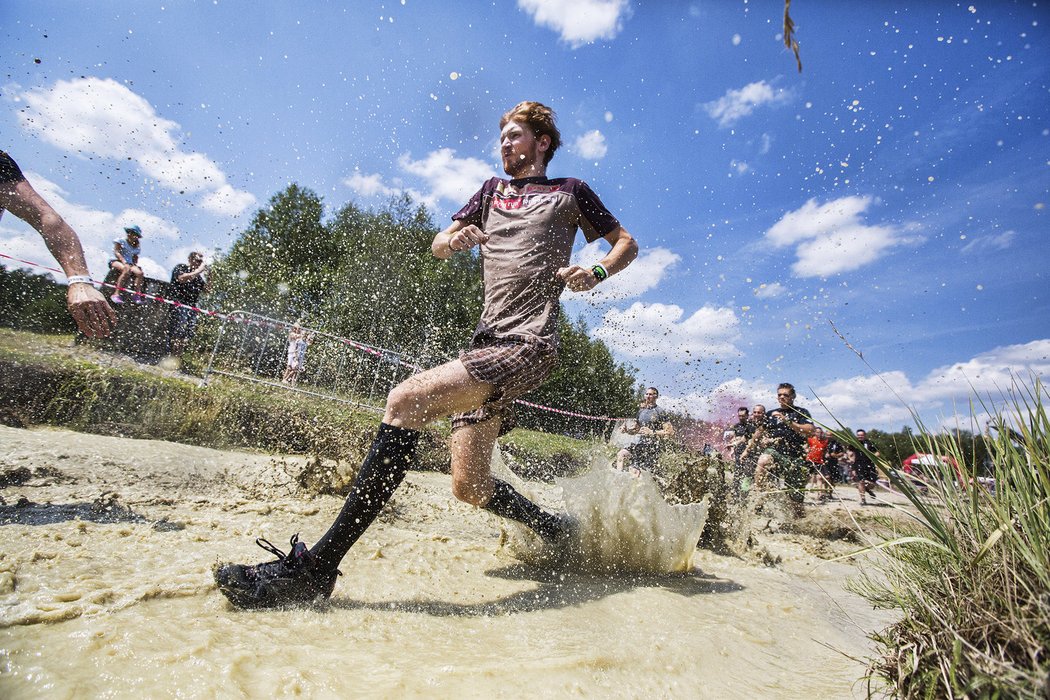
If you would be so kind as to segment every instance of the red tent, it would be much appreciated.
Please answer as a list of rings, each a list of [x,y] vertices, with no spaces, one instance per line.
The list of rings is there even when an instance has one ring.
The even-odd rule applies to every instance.
[[[903,460],[902,465],[903,471],[909,474],[917,473],[932,476],[936,475],[936,470],[942,463],[951,466],[956,473],[957,478],[961,480],[962,476],[961,472],[955,459],[949,455],[937,455],[926,453],[915,453]]]

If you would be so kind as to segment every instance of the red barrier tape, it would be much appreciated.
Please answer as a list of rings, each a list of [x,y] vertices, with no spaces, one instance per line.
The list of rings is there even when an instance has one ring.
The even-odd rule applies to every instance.
[[[187,308],[195,312],[224,321],[232,321],[248,325],[257,325],[261,327],[282,328],[292,327],[290,323],[264,321],[245,318],[235,315],[202,308],[160,296],[137,291],[92,279],[93,283],[101,287],[110,287],[122,294],[129,293],[145,298],[171,305],[177,308]],[[541,405],[517,398],[516,403],[532,408],[572,417],[600,421],[616,421],[621,419],[604,416],[594,416]],[[390,363],[388,355],[380,350],[360,343],[349,338],[325,334],[329,337],[350,347],[371,354]],[[40,269],[64,275],[64,271],[34,262],[20,259],[0,252],[0,257]],[[416,371],[424,371],[425,367],[409,362],[403,362],[402,364]]]

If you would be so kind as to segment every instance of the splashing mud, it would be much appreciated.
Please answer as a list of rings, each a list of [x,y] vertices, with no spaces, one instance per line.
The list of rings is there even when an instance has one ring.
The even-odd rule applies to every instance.
[[[555,562],[585,572],[661,574],[686,572],[691,568],[698,541],[706,522],[708,502],[673,506],[666,503],[655,480],[646,472],[636,476],[606,468],[593,469],[582,477],[556,479],[556,485],[561,488],[566,511],[574,527],[574,536],[564,546],[567,551],[554,551],[535,544],[536,538],[526,535],[511,540],[512,552],[528,562],[543,565]]]
[[[841,587],[854,568],[841,562],[822,562],[782,534],[758,532],[759,544],[781,562],[775,567],[687,546],[696,540],[706,512],[703,506],[667,507],[651,483],[601,469],[553,484],[515,482],[549,508],[581,515],[581,549],[590,567],[536,565],[499,541],[507,523],[451,498],[448,475],[412,471],[388,508],[347,556],[331,603],[317,608],[245,613],[230,607],[211,582],[211,566],[219,559],[258,561],[269,558],[253,544],[257,536],[282,544],[296,531],[309,543],[323,533],[343,503],[339,496],[306,497],[288,476],[306,460],[50,430],[0,428],[0,472],[26,468],[35,477],[2,489],[8,503],[89,504],[117,492],[123,518],[99,523],[70,510],[73,519],[0,525],[0,697],[503,697],[778,697],[863,695],[863,665],[853,661],[871,649],[867,635],[891,619]],[[165,519],[182,527],[165,532],[151,525]],[[638,546],[649,536],[666,544]]]

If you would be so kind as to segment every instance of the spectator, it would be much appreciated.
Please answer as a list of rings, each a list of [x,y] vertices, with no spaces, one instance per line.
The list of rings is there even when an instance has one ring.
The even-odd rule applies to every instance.
[[[119,273],[115,283],[116,291],[110,298],[111,303],[121,304],[124,300],[120,293],[125,289],[125,282],[129,275],[133,277],[134,291],[134,303],[139,304],[145,303],[145,298],[141,296],[144,278],[143,270],[138,264],[141,249],[139,244],[142,237],[142,232],[140,226],[135,225],[124,228],[126,235],[124,239],[114,239],[114,258],[110,262],[110,267]]]
[[[0,217],[6,208],[35,229],[40,234],[49,250],[58,262],[67,278],[67,308],[82,333],[89,337],[107,337],[116,323],[116,315],[101,293],[93,287],[81,244],[75,231],[28,182],[17,164],[6,152],[0,150]]]
[[[194,251],[188,255],[188,264],[178,264],[172,270],[169,295],[171,300],[183,305],[196,306],[200,295],[209,290],[209,282],[205,276],[207,269],[202,253]],[[198,312],[185,306],[172,305],[169,310],[168,345],[169,354],[179,357],[184,351],[187,343],[194,335],[198,319]]]
[[[874,495],[874,488],[877,482],[878,474],[873,458],[881,456],[877,448],[867,437],[866,431],[859,428],[856,432],[856,440],[850,449],[852,462],[861,505],[867,505],[866,494]]]
[[[837,462],[828,459],[827,452],[830,441],[821,427],[815,427],[813,434],[807,438],[807,452],[806,459],[810,466],[810,478],[809,487],[819,494],[818,498],[820,502],[826,502],[832,498],[834,474],[832,469],[837,470]],[[833,468],[828,467],[828,462],[833,462]]]
[[[828,445],[826,451],[826,464],[828,469],[828,473],[834,475],[834,480],[843,483],[849,483],[850,468],[849,457],[847,450],[842,443],[834,434],[830,434]]]
[[[621,429],[624,433],[641,436],[638,442],[621,450],[617,455],[617,469],[624,470],[629,459],[634,472],[640,469],[652,471],[657,461],[665,440],[673,436],[674,431],[666,411],[657,406],[658,390],[654,387],[650,387],[645,390],[643,401],[640,405],[637,418],[632,425],[625,423]]]
[[[805,463],[807,438],[814,428],[809,411],[794,405],[796,394],[794,387],[789,382],[778,385],[777,396],[780,406],[771,412],[765,439],[766,448],[758,458],[755,481],[758,488],[767,489],[769,477],[783,478],[796,515],[801,516],[805,495],[804,491],[809,471]]]
[[[304,366],[307,349],[314,339],[314,335],[301,327],[300,322],[296,322],[289,330],[286,368],[281,382],[296,386],[300,374]]]
[[[740,495],[744,478],[753,479],[754,467],[752,463],[750,470],[746,469],[742,462],[742,456],[755,429],[755,423],[749,419],[749,411],[746,406],[742,406],[737,409],[738,420],[729,431],[731,437],[728,444],[731,450],[730,454],[733,464],[734,485],[737,495]]]
[[[750,489],[750,482],[754,480],[756,473],[758,457],[763,449],[769,422],[766,407],[761,404],[756,404],[752,409],[750,420],[751,425],[750,436],[744,448],[739,457],[739,472],[741,476],[740,483],[738,487],[740,495]]]

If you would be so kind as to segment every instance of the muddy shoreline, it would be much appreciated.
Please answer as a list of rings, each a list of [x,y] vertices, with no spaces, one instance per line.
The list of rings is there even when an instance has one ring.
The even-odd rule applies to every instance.
[[[891,621],[841,586],[856,568],[812,554],[813,539],[803,535],[758,531],[759,544],[776,565],[699,550],[688,573],[656,576],[590,575],[532,567],[509,553],[501,521],[452,499],[447,475],[412,472],[388,509],[347,558],[331,604],[317,609],[246,613],[232,609],[212,584],[211,568],[218,559],[266,557],[253,543],[260,536],[279,544],[297,530],[308,541],[320,535],[342,503],[336,496],[306,497],[286,476],[300,458],[216,450],[156,441],[123,439],[48,428],[28,430],[0,427],[0,473],[27,470],[30,477],[0,490],[5,504],[108,504],[125,516],[106,523],[75,516],[49,522],[0,524],[0,696],[89,697],[117,692],[120,698],[153,694],[214,695],[502,696],[542,693],[638,697],[796,696],[804,692],[838,697],[863,696],[863,665],[853,660],[871,649],[867,635]],[[548,484],[530,484],[539,500],[556,506],[559,492]]]

